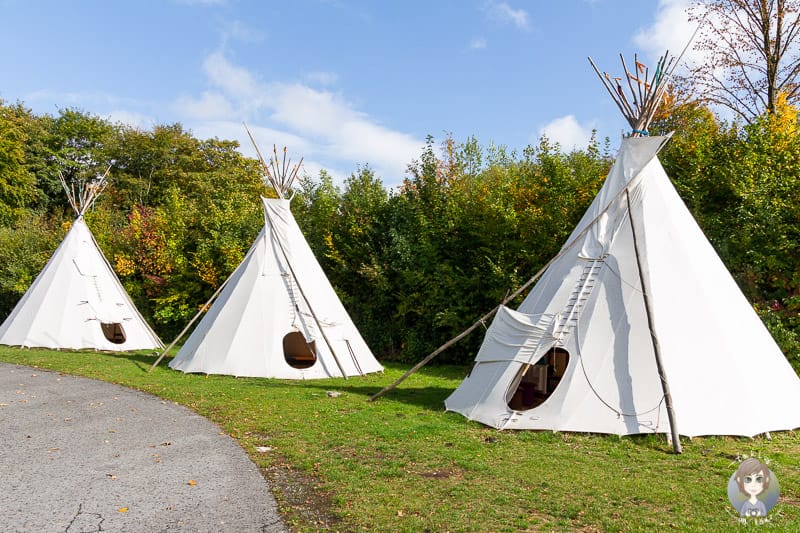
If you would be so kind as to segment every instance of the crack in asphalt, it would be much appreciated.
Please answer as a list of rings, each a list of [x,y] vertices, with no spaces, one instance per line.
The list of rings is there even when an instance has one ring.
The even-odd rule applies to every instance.
[[[82,507],[83,503],[79,503],[77,512],[65,529],[64,533],[78,532],[83,533],[92,533],[104,531],[102,527],[102,524],[105,520],[101,514],[95,513],[83,512]],[[91,520],[84,524],[75,524],[81,516],[93,516],[100,520],[94,527],[98,529],[86,529],[86,527],[92,525]],[[76,525],[76,529],[72,528]]]

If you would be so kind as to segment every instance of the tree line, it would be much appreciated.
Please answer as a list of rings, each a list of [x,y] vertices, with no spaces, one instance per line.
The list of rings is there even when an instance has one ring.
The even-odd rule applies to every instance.
[[[390,190],[368,165],[360,166],[339,185],[325,171],[301,179],[291,207],[313,251],[372,350],[383,360],[415,361],[467,327],[540,269],[560,248],[598,190],[614,159],[610,141],[593,139],[585,149],[566,151],[545,137],[519,152],[491,144],[483,146],[473,137],[458,141],[447,135],[438,141],[429,136],[417,159],[411,161],[399,187]],[[74,216],[59,182],[59,172],[68,182],[89,179],[111,165],[111,184],[85,217],[100,246],[143,315],[166,341],[170,341],[241,261],[264,223],[259,195],[275,196],[263,182],[258,162],[241,154],[235,141],[197,138],[179,124],[159,125],[145,131],[69,108],[52,115],[36,115],[23,105],[0,102],[0,318],[7,316],[64,236]],[[774,110],[743,124],[721,122],[701,103],[678,104],[669,99],[650,133],[677,132],[660,156],[669,176],[720,255],[795,367],[800,369],[800,253],[800,143],[797,110],[782,99]],[[476,332],[440,357],[440,361],[463,364],[472,360],[483,336]]]

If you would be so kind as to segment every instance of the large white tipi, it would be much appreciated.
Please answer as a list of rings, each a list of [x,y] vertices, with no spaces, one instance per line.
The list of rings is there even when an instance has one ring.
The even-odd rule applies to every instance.
[[[617,434],[668,433],[680,452],[679,435],[754,435],[775,430],[800,428],[800,380],[684,205],[656,156],[668,138],[642,136],[663,91],[666,67],[662,57],[655,78],[647,83],[648,98],[617,103],[634,111],[626,114],[636,134],[623,140],[615,164],[594,201],[563,248],[516,311],[501,305],[486,335],[470,374],[446,401],[446,408],[495,428],[573,431]],[[622,94],[608,76],[601,76],[612,94]]]
[[[62,182],[77,216],[71,228],[44,268],[0,327],[0,344],[29,347],[41,347],[57,349],[91,349],[117,351],[163,348],[163,344],[139,313],[99,248],[83,218],[85,211],[90,207],[107,183],[107,174],[86,182],[78,194],[74,193],[62,178]]]
[[[285,198],[301,164],[295,165],[289,173],[284,151],[284,161],[279,165],[277,153],[269,166],[261,159],[266,176],[281,198],[275,199],[262,198],[265,217],[265,225],[244,259],[225,283],[219,295],[169,366],[179,371],[240,376],[306,379],[361,375],[383,370],[352,321],[312,252],[290,210],[290,199]]]

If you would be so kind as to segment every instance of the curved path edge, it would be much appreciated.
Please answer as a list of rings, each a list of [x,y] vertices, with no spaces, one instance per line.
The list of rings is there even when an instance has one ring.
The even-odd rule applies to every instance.
[[[267,481],[237,443],[208,420],[179,405],[142,392],[100,381],[12,364],[0,363],[0,512],[3,531],[79,532],[96,531],[284,532],[289,530],[280,518]]]

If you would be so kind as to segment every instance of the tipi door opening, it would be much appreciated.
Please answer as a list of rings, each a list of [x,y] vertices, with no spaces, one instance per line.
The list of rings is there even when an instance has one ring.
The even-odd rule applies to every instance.
[[[316,340],[308,342],[305,337],[300,331],[294,330],[285,335],[283,339],[283,345],[284,357],[287,363],[292,367],[298,369],[304,369],[309,368],[315,364],[317,360]]]
[[[541,358],[534,364],[523,364],[518,373],[512,381],[507,396],[507,403],[509,408],[515,411],[526,411],[534,408],[542,404],[549,398],[559,385],[568,365],[569,359],[569,353],[561,347],[553,347]]]
[[[101,329],[106,339],[115,344],[124,344],[127,338],[123,327],[121,323],[101,323]]]

